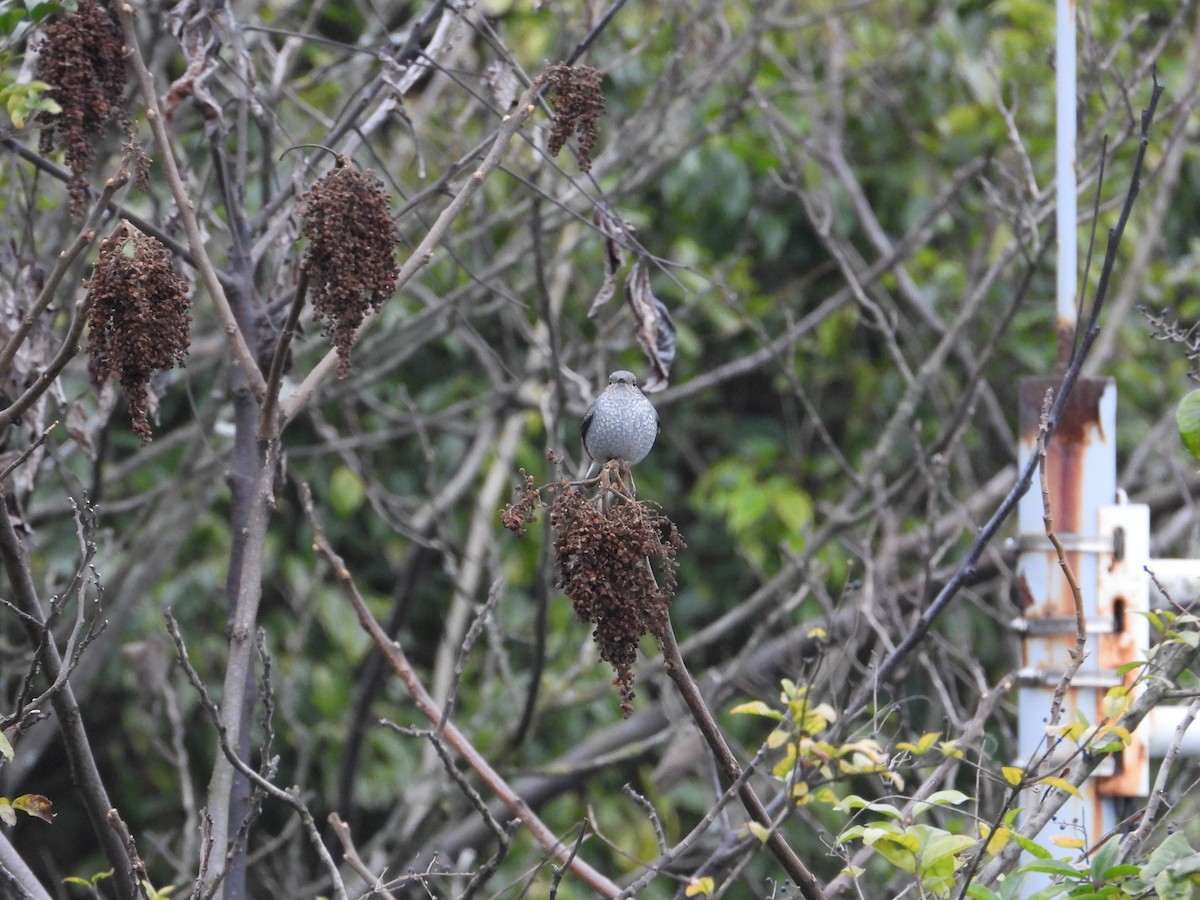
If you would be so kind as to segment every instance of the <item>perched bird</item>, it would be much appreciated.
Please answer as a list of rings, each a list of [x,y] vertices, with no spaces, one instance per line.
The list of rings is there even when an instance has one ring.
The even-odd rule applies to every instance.
[[[590,404],[581,423],[581,433],[584,447],[595,462],[591,469],[598,470],[599,466],[613,459],[635,464],[645,458],[653,446],[659,430],[659,418],[656,410],[639,388],[636,377],[631,372],[620,370],[610,374],[608,387]]]

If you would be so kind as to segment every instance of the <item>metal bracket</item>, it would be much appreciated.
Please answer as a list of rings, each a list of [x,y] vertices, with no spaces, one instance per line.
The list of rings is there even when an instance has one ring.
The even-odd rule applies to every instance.
[[[1113,554],[1116,548],[1114,538],[1109,535],[1088,535],[1073,533],[1055,533],[1065,552],[1074,553]],[[1018,553],[1056,553],[1057,549],[1045,533],[1028,532],[1018,535],[1016,542]]]
[[[1105,690],[1124,684],[1122,678],[1112,671],[1094,671],[1080,670],[1070,680],[1070,686],[1074,688],[1093,688]],[[1066,673],[1060,671],[1032,668],[1023,668],[1016,673],[1019,685],[1029,687],[1056,687]]]
[[[1010,624],[1010,629],[1023,636],[1037,636],[1067,634],[1077,634],[1077,619],[1073,616],[1048,616],[1046,617],[1029,618],[1017,617]],[[1115,624],[1111,618],[1095,618],[1085,621],[1085,633],[1090,634],[1112,634],[1115,630]]]

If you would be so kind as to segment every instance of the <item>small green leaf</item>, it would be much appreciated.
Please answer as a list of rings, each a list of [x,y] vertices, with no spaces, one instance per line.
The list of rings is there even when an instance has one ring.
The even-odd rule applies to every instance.
[[[15,755],[11,744],[5,735],[0,730],[0,756],[7,760],[11,761]]]
[[[1078,788],[1063,778],[1054,776],[1048,776],[1039,780],[1039,783],[1061,790],[1081,800],[1083,799],[1082,794]]]
[[[349,517],[360,507],[365,497],[365,486],[361,477],[351,469],[345,466],[340,466],[331,474],[329,486],[329,503],[334,512],[340,517]]]
[[[782,721],[784,717],[782,713],[772,708],[762,701],[752,701],[737,705],[729,711],[731,715],[756,715],[772,719],[776,721]]]
[[[1184,445],[1193,456],[1200,460],[1200,389],[1189,392],[1180,402],[1176,411],[1176,421]]]
[[[1001,768],[1001,772],[1006,781],[1013,786],[1017,786],[1021,784],[1024,776],[1024,770],[1018,767],[1006,766]]]
[[[770,837],[770,830],[761,824],[756,822],[750,822],[747,826],[749,831],[764,845]]]
[[[1050,851],[1036,843],[1032,840],[1014,832],[1011,837],[1018,845],[1038,859],[1044,860],[1050,859],[1052,855]]]

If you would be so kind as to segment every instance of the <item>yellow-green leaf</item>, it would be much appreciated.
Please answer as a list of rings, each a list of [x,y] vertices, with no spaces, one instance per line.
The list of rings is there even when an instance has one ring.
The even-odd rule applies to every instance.
[[[0,756],[2,756],[6,759],[11,761],[14,756],[14,752],[10,742],[1,730],[0,733]]]
[[[1131,700],[1128,688],[1121,685],[1112,688],[1106,692],[1101,704],[1102,713],[1109,719],[1119,719],[1128,708]]]
[[[1077,798],[1082,800],[1083,796],[1079,789],[1063,778],[1054,776],[1048,776],[1039,780],[1039,783],[1045,784],[1063,791]]]
[[[911,742],[905,741],[898,742],[896,747],[901,750],[905,750],[912,753],[917,756],[923,755],[931,749],[941,735],[941,731],[925,733],[915,744]]]
[[[1176,411],[1176,422],[1184,445],[1192,455],[1200,459],[1200,389],[1189,392],[1180,402]]]
[[[1007,766],[1001,768],[1001,772],[1006,781],[1013,786],[1020,785],[1024,777],[1024,769],[1017,767]]]
[[[762,701],[758,700],[740,704],[731,709],[730,713],[734,715],[756,715],[773,719],[773,720],[780,721],[784,718],[783,714],[772,708]]]
[[[55,815],[52,809],[52,802],[44,796],[39,794],[25,794],[12,801],[13,807],[48,823],[52,823]]]
[[[715,888],[715,882],[713,878],[708,876],[691,881],[685,891],[685,897],[706,896],[711,896]]]
[[[1003,827],[999,827],[989,833],[983,833],[987,827],[981,824],[980,829],[987,841],[986,846],[986,852],[993,855],[1001,852],[1008,843],[1013,833],[1007,828]]]
[[[747,827],[751,834],[753,834],[762,844],[766,843],[770,836],[770,829],[757,822],[750,822]]]
[[[1053,835],[1050,839],[1052,843],[1061,848],[1068,849],[1081,849],[1085,846],[1085,842],[1082,838],[1065,835]]]

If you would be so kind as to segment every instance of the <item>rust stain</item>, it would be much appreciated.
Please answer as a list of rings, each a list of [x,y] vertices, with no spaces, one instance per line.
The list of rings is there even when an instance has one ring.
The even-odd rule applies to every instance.
[[[1092,428],[1097,431],[1102,441],[1105,437],[1100,429],[1099,405],[1108,383],[1108,379],[1096,378],[1081,378],[1077,382],[1069,397],[1055,435],[1047,450],[1059,441],[1084,445],[1089,441]],[[1022,440],[1031,444],[1035,441],[1040,420],[1042,404],[1047,390],[1057,392],[1060,386],[1060,379],[1051,377],[1032,377],[1021,380],[1019,395],[1019,427]]]

